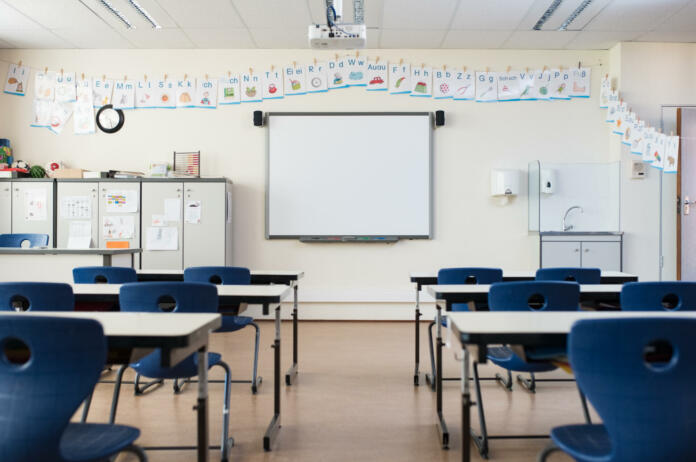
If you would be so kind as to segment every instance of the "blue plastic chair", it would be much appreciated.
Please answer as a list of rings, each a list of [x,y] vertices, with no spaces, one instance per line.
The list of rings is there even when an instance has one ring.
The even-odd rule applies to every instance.
[[[537,270],[535,278],[536,281],[572,281],[581,284],[601,284],[601,270],[598,268],[561,267],[552,267],[550,268],[541,268]]]
[[[460,267],[456,268],[443,268],[438,271],[438,284],[446,285],[469,284],[490,284],[503,281],[503,269],[495,268],[469,267]],[[436,372],[433,335],[433,328],[435,325],[435,320],[428,325],[429,339],[429,349],[432,375],[430,379],[426,376],[426,380],[430,382],[432,390],[435,390],[435,382]],[[457,312],[469,310],[467,303],[456,303],[452,305],[452,311]],[[447,321],[446,314],[441,317],[443,327],[446,327]],[[480,307],[485,309],[485,305]]]
[[[74,311],[75,307],[75,302],[72,287],[68,284],[60,283],[38,282],[5,282],[0,284],[0,311]]]
[[[691,311],[696,310],[696,282],[684,281],[672,281],[668,282],[634,282],[623,284],[620,301],[622,310],[629,311]]]
[[[251,282],[251,276],[248,268],[241,267],[207,266],[205,267],[190,267],[185,269],[184,274],[184,281],[191,282],[207,283],[227,285],[249,285]],[[262,377],[257,376],[258,357],[260,336],[260,330],[258,325],[254,322],[252,317],[231,315],[223,315],[222,320],[223,322],[222,327],[215,332],[231,332],[239,330],[250,325],[255,328],[255,339],[253,369],[251,384],[252,393],[256,393],[262,381]],[[225,310],[237,312],[238,306],[233,307],[221,307],[221,310]]]
[[[119,296],[121,312],[218,313],[218,296],[216,287],[210,284],[183,282],[140,282],[121,285]],[[164,379],[188,379],[198,375],[197,353],[192,354],[174,367],[164,368],[160,366],[161,351],[157,350],[129,366],[137,372],[135,381],[136,395],[153,385],[162,383]],[[230,384],[231,374],[230,369],[218,353],[208,353],[209,367],[220,366],[225,372],[222,434],[221,443],[221,457],[223,461],[227,460],[229,448],[233,446],[233,438],[228,438],[229,430]],[[115,419],[123,373],[127,366],[123,366],[118,370],[109,421],[113,423]],[[156,379],[139,391],[139,376]]]
[[[43,461],[76,462],[103,461],[121,452],[135,453],[142,462],[147,460],[143,450],[133,444],[140,434],[138,429],[122,425],[70,423],[71,417],[85,397],[94,389],[107,356],[107,346],[101,325],[94,320],[31,316],[26,313],[3,317],[0,327],[0,343],[3,347],[0,365],[0,419],[3,423],[0,433],[0,460],[7,462]],[[57,387],[56,382],[70,385]]]
[[[126,267],[104,266],[90,266],[88,267],[77,267],[73,269],[73,277],[74,283],[85,284],[101,283],[114,284],[122,284],[126,283],[137,282],[137,274],[134,268]]]
[[[24,234],[0,234],[0,247],[21,247],[24,242],[29,243],[28,247],[44,247],[48,245],[49,240],[49,236],[46,234],[22,233]]]
[[[696,420],[693,415],[696,399],[693,389],[696,373],[692,365],[696,362],[696,320],[682,318],[678,317],[582,320],[574,324],[568,338],[569,359],[578,383],[602,419],[604,425],[572,425],[557,427],[551,430],[552,445],[540,454],[539,461],[545,461],[547,454],[560,449],[580,462],[639,462],[696,460]]]

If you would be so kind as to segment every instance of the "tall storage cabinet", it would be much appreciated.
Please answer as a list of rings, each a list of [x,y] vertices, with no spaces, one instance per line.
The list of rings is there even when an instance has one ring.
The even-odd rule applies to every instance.
[[[194,266],[224,266],[228,260],[226,256],[226,249],[231,252],[230,245],[225,245],[225,239],[228,234],[227,223],[227,183],[219,182],[190,182],[185,184],[184,190],[185,200],[183,204],[185,213],[184,226],[184,268]],[[200,207],[200,221],[198,222],[194,219],[187,219],[187,210]],[[209,245],[212,241],[216,245]]]
[[[183,265],[183,248],[182,206],[183,182],[157,182],[143,181],[142,186],[142,210],[143,236],[142,269],[181,269]],[[165,250],[161,249],[154,249],[153,234],[164,230],[171,232],[175,229],[176,239],[176,248],[171,247]]]
[[[11,191],[12,197],[12,233],[31,233],[48,234],[49,238],[48,247],[54,247],[54,182],[50,179],[22,179],[12,181]]]
[[[12,198],[11,191],[11,182],[7,181],[2,181],[0,184],[0,234],[7,234],[11,233],[12,213],[12,206],[11,202]]]

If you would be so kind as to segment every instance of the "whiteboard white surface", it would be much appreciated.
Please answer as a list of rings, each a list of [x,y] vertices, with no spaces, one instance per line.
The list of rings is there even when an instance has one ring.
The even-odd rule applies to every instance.
[[[429,113],[405,114],[271,114],[268,119],[267,237],[337,236],[382,236],[429,237],[431,228],[431,122]]]

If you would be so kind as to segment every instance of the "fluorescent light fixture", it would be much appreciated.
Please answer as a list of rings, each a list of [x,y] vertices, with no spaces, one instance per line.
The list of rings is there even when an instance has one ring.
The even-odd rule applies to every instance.
[[[118,10],[107,0],[98,0],[102,5],[119,19],[126,25],[128,29],[135,29],[135,26]]]
[[[568,26],[578,17],[593,0],[583,0],[582,2],[571,14],[561,25],[558,30],[561,31],[566,31]]]
[[[131,5],[151,24],[154,29],[160,29],[162,28],[152,16],[135,0],[128,0]]]
[[[540,31],[542,27],[547,21],[554,13],[561,4],[563,0],[554,0],[548,8],[533,27],[533,31],[534,30]]]

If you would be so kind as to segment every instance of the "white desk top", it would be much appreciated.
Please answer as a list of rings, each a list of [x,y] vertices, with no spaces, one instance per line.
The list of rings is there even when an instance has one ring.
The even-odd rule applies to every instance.
[[[250,270],[252,276],[293,276],[299,279],[304,276],[304,272],[295,270]],[[162,274],[167,275],[182,275],[185,270],[177,269],[141,269],[137,270],[137,274],[152,275]]]
[[[224,297],[270,297],[284,299],[291,293],[291,287],[286,285],[216,285],[219,296]],[[121,284],[72,284],[74,295],[118,295],[120,290]]]
[[[431,285],[425,286],[428,293],[437,299],[447,294],[484,294],[489,293],[490,285],[476,284],[463,284],[459,285]],[[623,286],[620,284],[594,284],[590,285],[580,285],[580,293],[602,293],[611,294],[620,293]]]
[[[138,248],[118,249],[100,248],[78,249],[58,248],[42,247],[22,248],[2,247],[0,250],[0,255],[6,254],[15,255],[34,255],[38,254],[43,255],[111,255],[130,254],[141,253],[142,249]]]
[[[503,270],[503,277],[514,278],[534,278],[536,274],[536,270]],[[437,278],[437,271],[433,271],[431,272],[411,272],[409,275],[410,278]],[[601,273],[601,277],[635,277],[635,275],[617,271],[603,271]]]

